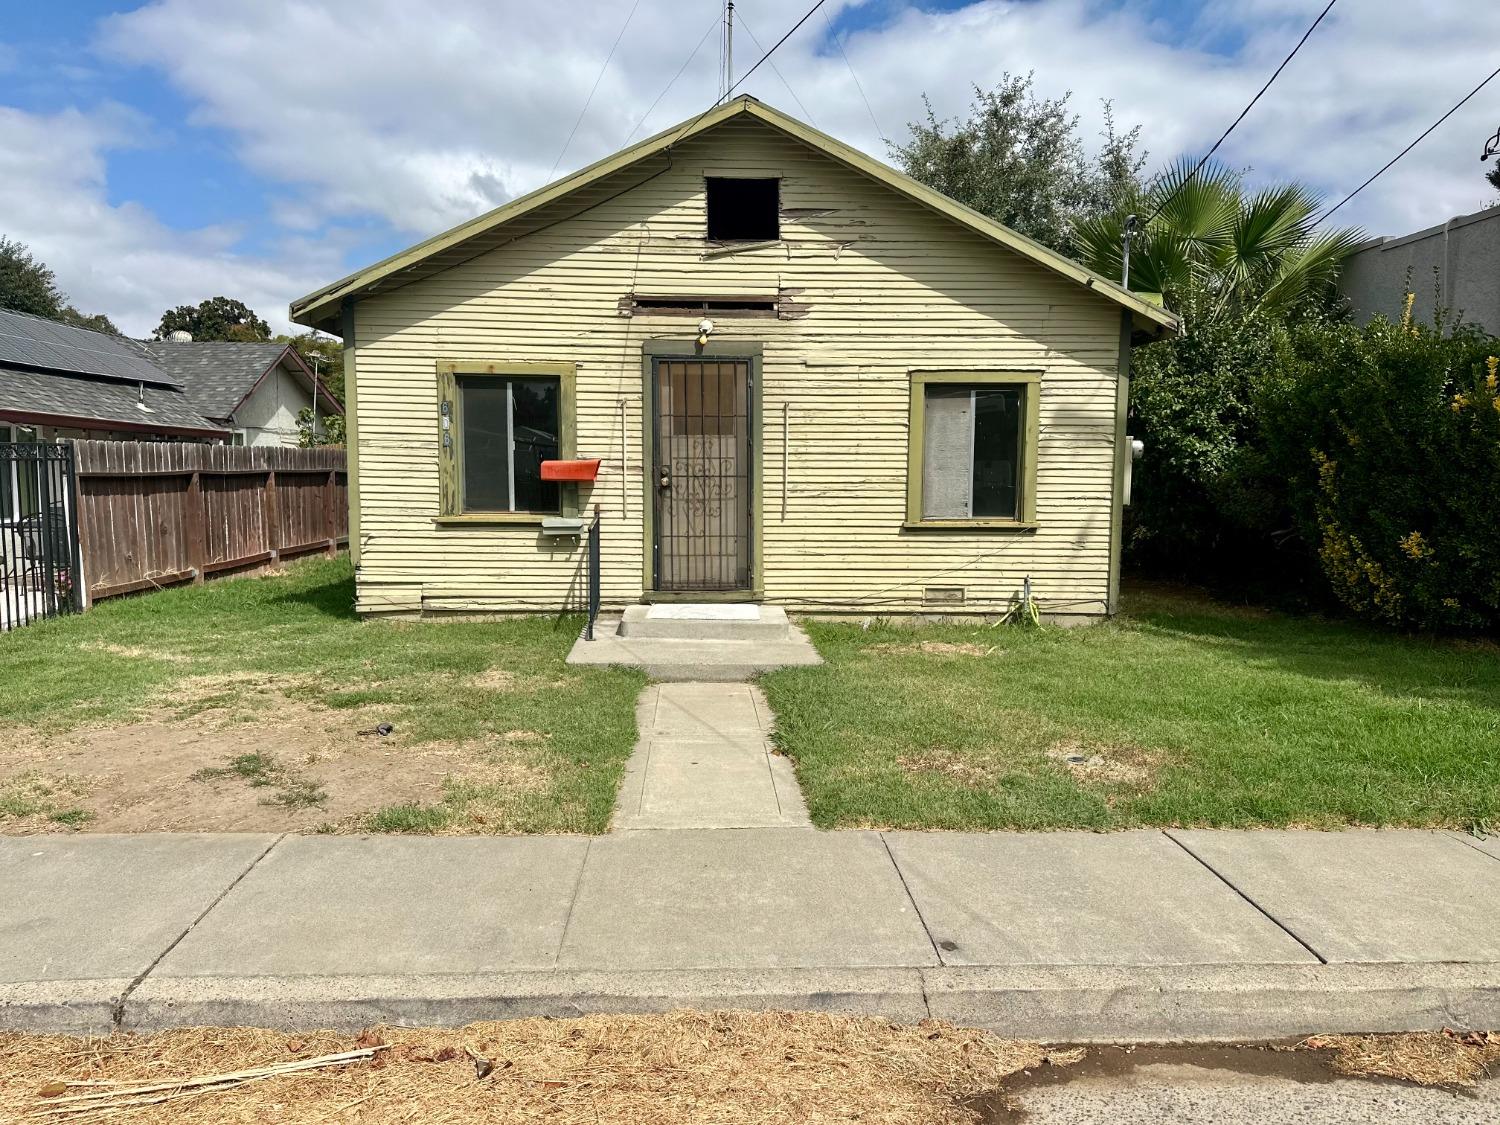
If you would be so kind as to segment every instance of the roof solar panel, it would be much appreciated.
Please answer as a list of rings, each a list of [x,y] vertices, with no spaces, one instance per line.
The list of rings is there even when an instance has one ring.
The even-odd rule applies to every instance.
[[[0,363],[8,363],[50,371],[66,372],[181,389],[183,384],[164,373],[130,342],[103,334],[5,310],[0,310]]]

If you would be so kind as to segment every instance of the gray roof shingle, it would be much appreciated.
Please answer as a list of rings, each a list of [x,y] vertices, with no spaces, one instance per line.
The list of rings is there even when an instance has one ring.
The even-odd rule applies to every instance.
[[[192,404],[208,418],[227,419],[268,369],[274,365],[288,349],[288,345],[274,342],[252,343],[210,341],[181,343],[166,341],[146,341],[139,345],[154,364],[170,377],[182,383]]]
[[[183,392],[150,384],[133,384],[74,375],[0,367],[0,409],[30,413],[128,424],[133,427],[148,426],[169,430],[222,431],[223,427],[211,422],[196,410]],[[150,412],[139,409],[138,402],[144,400]]]

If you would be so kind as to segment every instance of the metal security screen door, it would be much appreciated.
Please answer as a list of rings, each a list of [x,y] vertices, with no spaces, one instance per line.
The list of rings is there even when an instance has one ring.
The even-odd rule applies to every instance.
[[[664,592],[741,591],[750,589],[751,525],[750,362],[744,359],[680,360],[661,358],[653,361],[653,413],[655,565],[656,589]]]

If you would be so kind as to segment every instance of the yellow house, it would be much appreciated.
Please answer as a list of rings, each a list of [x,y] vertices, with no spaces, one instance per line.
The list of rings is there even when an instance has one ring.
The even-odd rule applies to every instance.
[[[588,578],[585,524],[599,518],[601,599],[607,608],[648,601],[763,601],[800,613],[877,615],[1006,612],[1028,588],[1043,614],[1098,618],[1117,604],[1121,519],[1130,456],[1125,431],[1129,347],[1177,327],[1165,310],[760,102],[744,96],[293,303],[292,319],[344,337],[352,518],[359,610],[366,614],[545,611],[581,606]]]

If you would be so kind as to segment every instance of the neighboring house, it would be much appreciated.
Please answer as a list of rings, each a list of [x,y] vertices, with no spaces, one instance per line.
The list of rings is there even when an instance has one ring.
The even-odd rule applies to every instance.
[[[1400,237],[1382,237],[1360,244],[1345,263],[1339,285],[1361,324],[1380,314],[1397,321],[1403,316],[1406,291],[1410,289],[1414,296],[1413,317],[1430,324],[1435,304],[1461,314],[1464,321],[1480,325],[1491,334],[1500,335],[1500,205],[1471,214],[1455,217],[1440,225]]]
[[[315,381],[313,372],[293,347],[279,343],[200,342],[167,340],[141,344],[153,363],[184,386],[188,397],[202,415],[231,433],[231,444],[255,446],[271,445],[298,446],[300,435],[298,420],[300,412],[312,408]],[[341,408],[318,379],[318,418],[341,412]]]
[[[186,394],[184,384],[150,361],[137,342],[7,310],[0,310],[0,441],[50,441],[65,438],[224,441],[230,436],[225,428],[203,417]]]
[[[293,320],[343,335],[358,610],[367,613],[543,611],[579,604],[585,553],[576,538],[555,536],[558,515],[602,513],[602,589],[607,606],[647,600],[762,600],[807,613],[1003,613],[1030,587],[1044,613],[1099,618],[1117,606],[1121,517],[1130,452],[1125,426],[1129,346],[1177,329],[1165,310],[754,99],[740,98],[293,303]],[[541,460],[603,459],[593,484],[543,480]]]
[[[292,346],[274,343],[214,343],[141,342],[92,331],[8,310],[0,310],[0,442],[76,438],[221,442],[231,444],[297,446],[297,413],[312,404],[314,376]],[[319,417],[342,409],[319,382]]]

